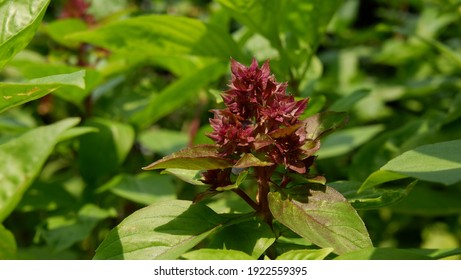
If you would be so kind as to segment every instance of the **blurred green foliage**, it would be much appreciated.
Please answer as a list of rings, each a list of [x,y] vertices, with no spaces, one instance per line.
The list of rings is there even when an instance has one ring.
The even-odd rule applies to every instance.
[[[130,214],[146,205],[177,199],[191,200],[204,187],[188,185],[174,176],[142,171],[140,167],[191,144],[211,143],[203,134],[209,132],[209,109],[222,106],[216,93],[224,90],[229,78],[229,57],[248,64],[254,56],[260,61],[269,60],[278,81],[288,81],[290,92],[298,97],[311,97],[305,117],[328,110],[349,112],[349,125],[326,138],[318,155],[316,169],[359,210],[376,248],[343,255],[343,259],[384,258],[417,259],[458,257],[461,242],[461,143],[461,49],[461,0],[416,0],[394,1],[372,0],[317,1],[137,0],[29,1],[0,1],[0,15],[3,19],[0,33],[0,173],[0,259],[91,259],[108,232]],[[288,245],[279,239],[280,258],[325,258],[331,251],[327,248],[312,252],[302,244],[293,245],[294,236]],[[207,205],[217,213],[243,213],[249,208],[229,192],[207,201]],[[265,240],[255,238],[261,247],[227,253],[233,258],[249,258],[268,248]],[[183,258],[208,258],[213,251],[187,252]],[[203,225],[203,232],[213,232],[221,215]],[[213,248],[221,248],[227,242],[211,236]],[[244,231],[261,230],[251,220]]]

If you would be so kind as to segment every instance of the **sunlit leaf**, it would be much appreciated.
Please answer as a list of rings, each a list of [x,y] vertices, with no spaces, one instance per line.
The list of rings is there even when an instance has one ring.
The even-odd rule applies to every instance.
[[[8,230],[1,224],[0,225],[0,260],[15,259],[16,259],[17,245],[13,234]]]
[[[275,219],[306,239],[321,247],[328,248],[334,248],[335,254],[341,254],[372,246],[370,238],[363,222],[355,210],[346,200],[343,196],[331,187],[326,186],[324,190],[311,190],[306,202],[303,203],[298,201],[282,198],[281,194],[273,192],[269,193],[269,207]]]
[[[13,210],[20,200],[26,190],[38,174],[46,160],[51,153],[55,145],[59,140],[61,134],[71,127],[75,126],[80,120],[76,118],[64,120],[48,126],[41,127],[31,130],[8,141],[0,144],[0,170],[3,170],[0,174],[0,209],[0,221],[3,221]]]
[[[110,232],[106,239],[102,242],[96,251],[95,259],[176,259],[199,243],[201,241],[221,227],[223,219],[209,208],[201,204],[193,204],[189,201],[184,201],[174,200],[172,201],[157,203],[137,211],[129,216]]]
[[[50,1],[48,0],[26,0],[22,1],[0,1],[0,16],[2,23],[0,29],[0,69],[16,54],[21,50],[26,47],[34,35],[40,23]]]
[[[377,171],[371,174],[362,185],[359,191],[362,191],[370,187],[387,182],[408,177],[412,177],[417,179],[449,185],[461,181],[461,140],[455,140],[444,142],[421,146],[413,150],[408,151],[393,159],[387,163]]]

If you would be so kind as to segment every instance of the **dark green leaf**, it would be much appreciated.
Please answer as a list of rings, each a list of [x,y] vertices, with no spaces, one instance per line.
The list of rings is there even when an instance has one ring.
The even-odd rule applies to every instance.
[[[416,253],[410,250],[399,249],[395,248],[366,248],[359,250],[341,255],[335,258],[337,260],[429,260],[434,259],[428,256],[421,254]]]
[[[26,0],[22,1],[0,1],[0,16],[2,23],[0,29],[0,69],[16,54],[21,50],[26,47],[34,35],[41,22],[43,16],[50,1],[48,0]]]
[[[169,176],[163,176],[159,174],[150,173],[148,174],[143,174],[139,176],[133,176],[125,174],[119,175],[113,178],[99,189],[99,191],[103,191],[108,190],[119,196],[135,202],[147,205],[161,201],[171,200],[176,198],[176,190]]]
[[[351,110],[360,100],[367,96],[368,96],[371,91],[370,89],[359,89],[346,96],[339,99],[332,104],[329,108],[329,110],[334,111],[340,112],[347,111]]]
[[[116,21],[93,30],[73,34],[66,38],[80,42],[85,42],[100,46],[112,51],[130,55],[134,53],[146,56],[157,56],[189,54],[203,56],[210,56],[222,58],[227,60],[230,56],[239,57],[240,53],[236,43],[228,34],[215,27],[204,24],[201,20],[186,17],[166,15],[147,15]]]
[[[275,235],[269,226],[259,218],[254,218],[248,221],[238,223],[234,222],[240,218],[238,217],[233,219],[229,220],[230,225],[226,226],[216,234],[211,237],[211,241],[209,247],[220,249],[229,249],[241,251],[250,256],[254,259],[258,259],[275,241]]]
[[[54,216],[47,219],[47,228],[43,233],[43,237],[50,246],[52,246],[55,252],[63,251],[71,246],[75,243],[81,241],[89,236],[96,225],[100,221],[107,218],[116,216],[116,213],[114,209],[106,210],[107,209],[102,209],[92,204],[85,204],[79,211],[76,217],[72,218],[64,216]]]
[[[101,176],[105,176],[115,171],[125,159],[132,147],[134,140],[134,131],[132,127],[126,124],[106,119],[94,118],[86,121],[84,125],[88,127],[96,128],[99,133],[92,133],[84,135],[80,137],[80,147],[78,161],[83,177],[89,181],[93,181]]]
[[[184,149],[163,158],[143,168],[145,170],[161,169],[172,168],[194,170],[201,170],[222,169],[232,167],[234,163],[230,160],[217,155],[217,146],[213,145],[200,145]]]
[[[0,221],[3,221],[13,210],[19,202],[23,194],[38,174],[63,132],[75,125],[80,121],[76,118],[64,120],[48,126],[41,127],[31,130],[4,143],[0,143],[0,170],[2,170],[0,177],[0,212]]]
[[[332,112],[331,111],[327,112],[319,113],[308,118],[303,121],[307,133],[307,137],[311,139],[317,139],[331,132],[344,126],[348,122],[348,117],[346,113]]]
[[[434,259],[441,259],[453,256],[460,255],[461,255],[461,248],[455,248],[451,249],[407,249],[407,251],[414,252],[414,253],[424,255]]]
[[[192,204],[188,201],[172,201],[157,203],[137,211],[128,217],[115,227],[97,249],[94,259],[175,259],[179,257],[222,226],[223,219],[209,208],[201,204]]]
[[[256,260],[252,257],[243,252],[230,249],[198,249],[200,250],[193,251],[187,252],[180,257],[190,260]]]
[[[144,109],[132,117],[132,121],[142,127],[146,127],[160,119],[175,111],[198,94],[199,91],[204,87],[227,72],[226,64],[221,62],[217,62],[204,67],[187,76],[181,78],[164,89],[158,95],[153,95]]]
[[[368,233],[362,220],[355,210],[340,193],[330,187],[326,186],[324,190],[311,190],[307,203],[302,203],[295,200],[283,199],[280,193],[269,192],[269,206],[274,218],[298,234],[317,245],[324,248],[334,248],[335,254],[341,254],[372,246]]]
[[[321,149],[316,153],[319,157],[319,159],[323,159],[337,156],[345,154],[360,146],[368,141],[385,128],[381,125],[373,125],[369,126],[357,127],[341,130],[333,134],[326,137],[321,143]]]
[[[461,213],[461,189],[458,187],[451,187],[435,186],[431,183],[420,182],[408,195],[404,200],[392,206],[392,209],[398,212],[413,215],[420,215],[429,217],[434,216],[456,215]]]
[[[85,80],[84,82],[85,71],[83,70],[74,73],[50,76],[32,80],[26,83],[0,83],[0,113],[8,109],[38,98],[42,97],[64,86],[71,86],[83,89],[85,88]]]
[[[395,184],[387,185],[384,187],[380,187],[370,188],[360,193],[357,192],[361,184],[358,182],[345,181],[331,182],[329,185],[339,191],[351,204],[356,210],[362,210],[377,209],[397,203],[407,196],[413,188],[417,181],[409,179],[411,182],[396,182]]]
[[[0,260],[15,259],[16,259],[17,245],[13,234],[8,230],[1,224],[0,225]]]

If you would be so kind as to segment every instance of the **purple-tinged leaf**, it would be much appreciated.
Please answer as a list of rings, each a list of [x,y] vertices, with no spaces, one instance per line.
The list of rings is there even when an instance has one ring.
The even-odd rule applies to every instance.
[[[143,168],[143,170],[163,169],[170,168],[194,170],[205,170],[222,169],[232,167],[235,163],[231,160],[218,156],[217,151],[217,146],[213,145],[200,145],[197,146],[186,148],[163,158]]]
[[[326,186],[323,190],[318,190],[310,189],[310,193],[307,198],[307,202],[301,202],[283,197],[279,192],[271,192],[268,196],[270,209],[275,219],[283,224],[304,238],[323,248],[334,248],[334,252],[338,255],[373,246],[364,223],[356,211],[339,192],[330,187]]]
[[[237,162],[233,167],[236,168],[246,168],[256,166],[270,166],[274,165],[274,163],[261,160],[252,154],[250,153],[246,153],[248,154],[244,154],[244,156],[240,158]]]

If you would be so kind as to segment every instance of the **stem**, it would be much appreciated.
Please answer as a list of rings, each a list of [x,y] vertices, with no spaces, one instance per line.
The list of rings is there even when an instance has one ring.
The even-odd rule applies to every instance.
[[[270,178],[270,173],[267,167],[257,167],[255,168],[258,184],[258,192],[257,199],[259,206],[259,211],[265,221],[268,225],[272,227],[272,222],[273,218],[269,208],[268,198],[268,194],[270,190],[269,182]]]
[[[252,200],[244,191],[239,188],[235,189],[233,189],[233,192],[240,196],[243,199],[255,210],[258,212],[260,211],[260,209],[259,205]]]

